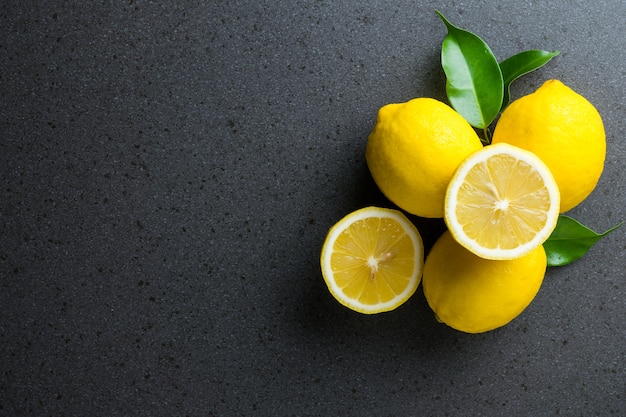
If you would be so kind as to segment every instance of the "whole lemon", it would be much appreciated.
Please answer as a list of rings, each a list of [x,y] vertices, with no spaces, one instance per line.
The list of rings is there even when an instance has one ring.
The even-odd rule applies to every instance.
[[[546,253],[541,245],[525,256],[512,260],[489,260],[476,256],[457,243],[447,230],[436,242],[426,259],[422,280],[423,290],[428,303],[440,321],[457,330],[469,333],[485,332],[505,325],[519,315],[532,301],[540,288],[547,266]]]
[[[549,80],[533,93],[514,101],[503,112],[495,128],[492,143],[505,142],[533,152],[542,159],[551,171],[559,187],[561,195],[560,212],[565,212],[579,204],[593,191],[603,171],[606,151],[606,142],[604,126],[600,115],[594,106],[585,98],[557,80]]]
[[[385,104],[379,111],[376,123],[368,139],[366,149],[366,160],[374,181],[386,197],[403,210],[421,217],[442,218],[444,213],[444,199],[446,188],[455,170],[462,160],[470,154],[482,148],[481,142],[475,131],[463,117],[446,104],[431,98],[417,98],[404,103]]]

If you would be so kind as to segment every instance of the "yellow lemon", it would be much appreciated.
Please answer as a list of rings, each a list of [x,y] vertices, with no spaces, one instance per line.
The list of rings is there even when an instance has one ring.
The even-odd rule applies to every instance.
[[[420,282],[422,274],[424,259],[423,243],[419,233],[413,224],[399,211],[375,207],[367,207],[349,214],[330,228],[322,249],[320,261],[323,276],[331,294],[343,305],[353,310],[367,314],[378,313],[393,310],[402,304],[414,293]]]
[[[426,300],[434,312],[438,320],[457,330],[469,333],[485,332],[505,325],[515,318],[529,305],[536,295],[542,283],[547,266],[546,256],[543,246],[539,246],[523,257],[513,260],[488,260],[477,256],[468,251],[456,242],[447,230],[436,242],[426,259],[422,283]]]
[[[474,254],[487,259],[515,259],[527,254],[543,243],[550,235],[556,226],[559,212],[559,189],[548,168],[537,156],[530,152],[504,143],[485,147],[466,158],[457,169],[447,189],[445,200],[445,221],[453,237],[463,246]]]
[[[511,103],[503,112],[495,128],[492,144],[505,142],[531,151],[540,157],[550,169],[559,187],[561,195],[561,203],[560,212],[565,212],[579,204],[594,190],[603,170],[606,151],[606,140],[602,119],[595,107],[585,98],[557,80],[549,80],[533,93]]]
[[[366,160],[374,181],[386,197],[403,210],[422,217],[437,218],[443,217],[445,191],[455,169],[464,158],[482,147],[481,142],[474,130],[465,119],[446,104],[431,98],[416,98],[405,103],[389,104],[379,110],[376,123],[368,139],[366,149]]]

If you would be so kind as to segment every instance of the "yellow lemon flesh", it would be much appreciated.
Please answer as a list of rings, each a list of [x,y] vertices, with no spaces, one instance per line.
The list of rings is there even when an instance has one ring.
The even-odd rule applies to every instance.
[[[423,268],[424,256],[422,239],[414,225],[400,211],[375,207],[368,207],[356,211],[344,217],[330,229],[323,246],[320,260],[323,277],[332,295],[343,305],[353,310],[367,314],[378,313],[393,310],[402,304],[414,293],[420,282]]]
[[[386,197],[403,210],[422,217],[437,218],[443,217],[445,191],[455,169],[464,158],[482,147],[480,140],[473,129],[466,120],[446,104],[431,98],[416,98],[405,103],[391,104],[382,107],[379,111],[376,123],[368,139],[366,150],[366,160],[374,181]]]
[[[447,230],[437,241],[428,255],[425,264],[422,282],[425,297],[438,320],[457,330],[469,333],[477,333],[489,331],[505,325],[515,318],[529,305],[536,295],[544,278],[547,265],[546,256],[543,246],[539,246],[523,257],[513,260],[488,260],[477,256],[468,251],[456,242]]]
[[[445,221],[453,237],[463,246],[478,256],[488,259],[511,259],[518,258],[528,253],[544,242],[555,228],[559,211],[559,190],[549,170],[539,158],[530,152],[507,144],[489,145],[473,154],[461,163],[448,186],[445,199]]]
[[[601,116],[592,104],[585,98],[557,80],[548,80],[537,91],[513,102],[503,112],[495,128],[492,144],[505,142],[531,151],[541,158],[550,169],[560,189],[561,199],[560,212],[565,212],[579,204],[594,190],[603,170],[606,151],[606,137]]]

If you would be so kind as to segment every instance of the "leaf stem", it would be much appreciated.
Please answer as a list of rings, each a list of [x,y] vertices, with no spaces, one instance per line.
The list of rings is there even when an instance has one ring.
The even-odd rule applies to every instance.
[[[491,134],[489,130],[488,125],[487,127],[483,128],[482,133],[483,134],[481,138],[480,136],[481,143],[482,141],[483,146],[488,146],[491,142]]]

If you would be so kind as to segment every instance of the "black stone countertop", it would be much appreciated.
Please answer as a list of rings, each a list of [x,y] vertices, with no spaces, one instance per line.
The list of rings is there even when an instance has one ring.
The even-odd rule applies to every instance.
[[[0,416],[382,416],[541,415],[602,416],[626,414],[626,282],[626,227],[615,231],[573,265],[549,270],[538,296],[526,311],[506,327],[480,335],[463,334],[436,322],[420,290],[403,306],[389,314],[362,316],[339,305],[327,291],[319,270],[319,251],[328,227],[350,211],[368,205],[392,206],[374,186],[364,161],[364,145],[380,106],[424,95],[445,100],[444,77],[438,56],[446,29],[433,11],[439,8],[451,22],[481,35],[500,60],[526,49],[560,50],[558,58],[513,85],[513,98],[532,92],[550,77],[560,79],[595,104],[605,120],[608,153],[604,173],[593,195],[569,214],[600,232],[626,219],[625,177],[626,5],[624,1],[402,1],[196,1],[26,2],[9,0],[0,11],[0,312]],[[443,229],[441,220],[414,219],[429,248]]]

